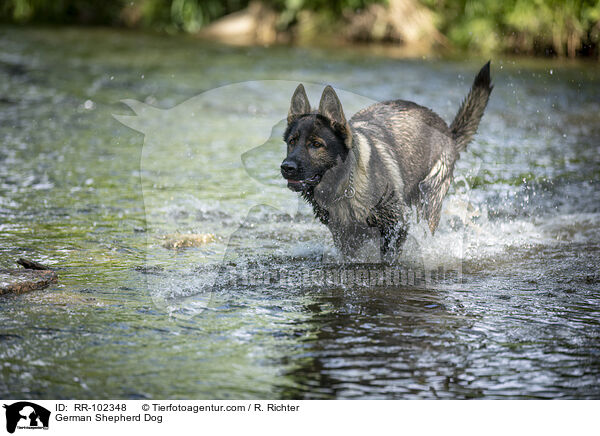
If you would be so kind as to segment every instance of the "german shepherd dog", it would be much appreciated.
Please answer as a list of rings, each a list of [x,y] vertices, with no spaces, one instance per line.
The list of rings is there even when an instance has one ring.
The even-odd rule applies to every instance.
[[[441,213],[442,201],[450,186],[455,163],[476,132],[491,93],[490,61],[477,75],[453,122],[449,127],[439,116],[429,109],[409,101],[395,100],[374,104],[360,111],[347,122],[340,102],[332,86],[327,86],[323,91],[318,110],[312,111],[303,84],[299,85],[292,96],[284,139],[287,145],[287,155],[281,166],[281,173],[290,189],[299,193],[313,208],[315,216],[330,229],[335,245],[346,259],[365,242],[374,236],[378,238],[382,260],[390,262],[395,260],[406,238],[408,229],[408,213],[413,205],[417,208],[417,216],[425,217],[432,234],[438,225]]]

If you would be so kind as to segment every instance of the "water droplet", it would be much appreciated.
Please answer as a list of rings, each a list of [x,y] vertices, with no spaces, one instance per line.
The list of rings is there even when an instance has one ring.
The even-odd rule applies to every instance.
[[[91,99],[90,101],[89,99],[84,102],[84,108],[87,110],[91,110],[95,108],[95,104]]]

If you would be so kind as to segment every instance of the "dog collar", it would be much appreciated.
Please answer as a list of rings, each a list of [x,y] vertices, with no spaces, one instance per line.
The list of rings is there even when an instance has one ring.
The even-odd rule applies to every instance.
[[[344,199],[350,199],[354,197],[356,193],[354,186],[354,167],[351,167],[347,185],[342,195],[334,200],[335,203]],[[358,159],[359,157],[355,146],[352,146],[353,150],[356,160],[356,165],[358,165]]]

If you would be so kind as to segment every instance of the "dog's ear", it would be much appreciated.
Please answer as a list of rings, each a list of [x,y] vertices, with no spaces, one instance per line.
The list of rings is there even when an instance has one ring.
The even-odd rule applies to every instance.
[[[300,83],[292,96],[290,108],[288,114],[288,123],[291,123],[295,117],[300,115],[307,114],[311,112],[310,105],[304,86]]]
[[[345,128],[346,121],[340,101],[332,87],[328,85],[323,91],[319,106],[319,113],[330,120],[335,124]]]
[[[345,139],[345,143],[348,148],[352,148],[352,137],[351,130],[346,120],[341,103],[337,95],[331,86],[328,85],[324,90],[319,105],[319,114],[329,119],[334,129],[335,129],[343,135]]]

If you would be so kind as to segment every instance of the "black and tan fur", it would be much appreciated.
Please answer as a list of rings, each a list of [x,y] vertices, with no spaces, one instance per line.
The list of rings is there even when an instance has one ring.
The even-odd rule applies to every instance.
[[[379,237],[382,257],[389,261],[395,257],[405,240],[408,228],[407,213],[413,204],[426,220],[432,232],[437,228],[440,218],[442,202],[452,180],[455,162],[475,134],[491,93],[490,66],[489,61],[477,75],[471,89],[450,126],[431,110],[411,102],[399,100],[378,103],[361,110],[346,122],[341,104],[333,88],[327,86],[323,92],[318,110],[312,112],[303,85],[299,85],[292,98],[284,140],[288,146],[288,154],[281,166],[282,176],[288,180],[288,188],[299,192],[312,206],[317,217],[330,229],[336,246],[346,255],[351,255],[365,240],[375,236]]]

